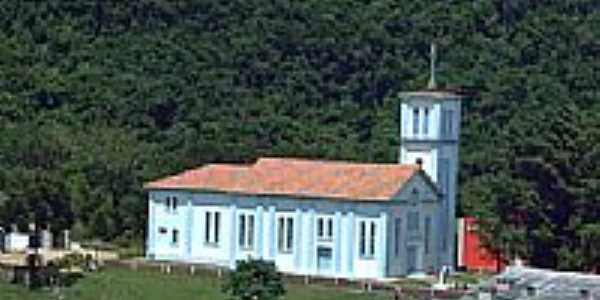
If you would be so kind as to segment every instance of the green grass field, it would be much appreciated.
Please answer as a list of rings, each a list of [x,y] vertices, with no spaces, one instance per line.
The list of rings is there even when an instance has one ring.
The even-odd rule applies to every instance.
[[[181,274],[161,274],[155,271],[134,271],[122,269],[108,269],[102,272],[87,275],[73,286],[62,290],[62,298],[57,294],[50,291],[42,291],[32,292],[20,286],[11,285],[4,283],[0,283],[0,300],[55,300],[59,299],[70,300],[172,300],[227,299],[227,295],[221,293],[221,285],[222,281],[211,275],[203,274],[192,276]],[[283,298],[287,300],[326,300],[347,299],[358,300],[367,299],[372,300],[391,299],[391,297],[376,293],[360,293],[345,287],[328,287],[317,285],[306,285],[287,283],[286,287],[288,292]]]

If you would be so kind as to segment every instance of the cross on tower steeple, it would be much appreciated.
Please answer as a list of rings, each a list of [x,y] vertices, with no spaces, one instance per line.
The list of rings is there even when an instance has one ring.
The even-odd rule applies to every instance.
[[[430,50],[430,79],[428,85],[428,89],[432,90],[437,88],[436,77],[435,79],[436,65],[435,67],[436,59],[436,45],[433,43],[431,43]]]

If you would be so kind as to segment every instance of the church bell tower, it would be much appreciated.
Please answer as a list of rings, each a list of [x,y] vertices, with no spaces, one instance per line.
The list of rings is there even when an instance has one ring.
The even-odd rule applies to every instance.
[[[438,266],[446,265],[454,267],[456,259],[456,203],[459,149],[461,102],[463,95],[455,91],[440,89],[436,86],[435,73],[435,46],[431,45],[431,70],[430,81],[426,90],[400,93],[400,139],[399,162],[407,164],[421,163],[424,171],[438,186],[442,194],[442,202],[437,233],[439,244]]]

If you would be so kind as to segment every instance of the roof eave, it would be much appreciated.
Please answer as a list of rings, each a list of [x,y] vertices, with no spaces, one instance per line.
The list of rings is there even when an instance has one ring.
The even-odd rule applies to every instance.
[[[263,193],[247,193],[239,191],[230,191],[224,190],[193,187],[146,187],[143,189],[150,191],[183,191],[203,193],[212,193],[243,196],[260,197],[294,198],[311,199],[315,200],[324,199],[334,201],[355,202],[378,203],[385,203],[390,202],[394,199],[392,196],[385,198],[360,198],[338,197],[314,195],[296,194]]]

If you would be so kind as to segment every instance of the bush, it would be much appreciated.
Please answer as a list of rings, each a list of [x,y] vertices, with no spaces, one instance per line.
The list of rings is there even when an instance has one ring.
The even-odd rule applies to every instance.
[[[83,269],[85,265],[86,259],[82,254],[76,253],[72,253],[64,256],[60,258],[56,259],[56,266],[60,269],[66,269],[70,270],[74,268],[79,268]]]
[[[277,271],[274,263],[261,260],[248,259],[248,260],[237,261],[236,270],[230,273],[228,279],[223,288],[224,292],[229,294],[231,299],[246,300],[271,300],[276,299],[285,294],[285,289],[283,285],[282,276]]]

